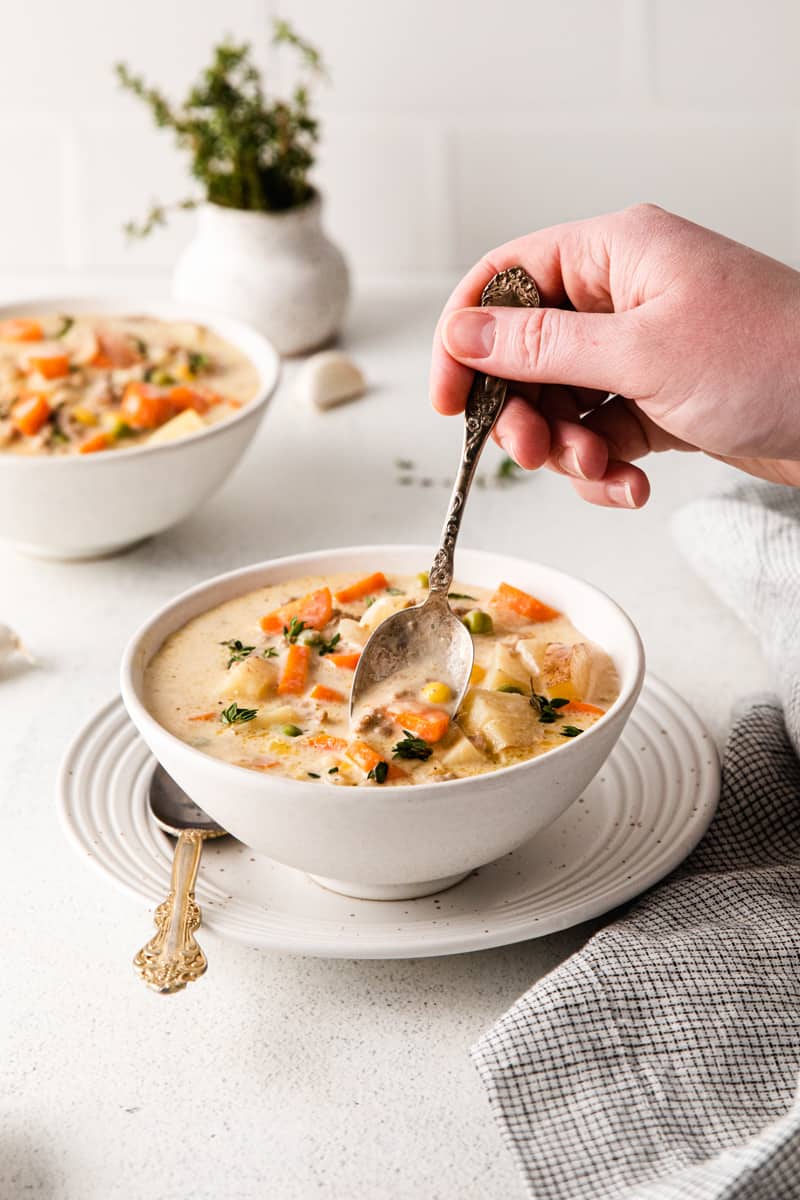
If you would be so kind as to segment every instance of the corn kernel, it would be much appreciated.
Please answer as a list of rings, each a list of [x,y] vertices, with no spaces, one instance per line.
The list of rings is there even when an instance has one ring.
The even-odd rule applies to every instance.
[[[473,666],[470,677],[470,683],[474,685],[480,684],[486,674],[486,669],[476,662]]]
[[[423,699],[435,704],[443,704],[451,699],[452,693],[448,685],[440,681],[431,681],[422,688],[421,695]]]
[[[91,410],[83,406],[79,405],[72,408],[72,416],[81,424],[85,426],[94,426],[97,422],[97,417]]]
[[[268,748],[270,752],[279,757],[283,757],[289,755],[291,752],[291,747],[286,742],[275,740],[268,743]]]

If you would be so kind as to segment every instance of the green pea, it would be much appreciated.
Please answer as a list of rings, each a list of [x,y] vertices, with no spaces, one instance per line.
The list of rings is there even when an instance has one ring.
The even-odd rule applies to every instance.
[[[420,587],[425,588],[429,588],[429,574],[426,570],[417,574],[416,579]]]
[[[493,633],[494,628],[492,619],[490,615],[484,611],[475,609],[467,613],[463,620],[470,633],[477,635],[487,635]]]
[[[285,736],[294,738],[300,736],[303,732],[303,730],[294,724],[288,724],[283,726],[281,732]]]
[[[523,695],[525,694],[522,688],[515,685],[506,684],[494,689],[499,692]]]

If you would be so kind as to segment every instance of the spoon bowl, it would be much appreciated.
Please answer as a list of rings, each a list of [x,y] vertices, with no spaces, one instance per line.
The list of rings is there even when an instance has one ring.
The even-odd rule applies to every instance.
[[[474,661],[474,648],[470,632],[450,608],[445,592],[431,592],[424,603],[395,612],[380,623],[368,641],[358,663],[353,681],[350,702],[351,721],[357,721],[359,712],[378,685],[390,677],[398,688],[405,686],[417,691],[421,681],[439,680],[447,684],[452,694],[448,706],[454,714],[461,705],[469,683]]]
[[[148,800],[150,811],[157,825],[169,835],[177,838],[184,830],[196,830],[203,833],[208,837],[217,837],[226,835],[227,831],[200,808],[172,778],[162,766],[158,763],[151,779]]]

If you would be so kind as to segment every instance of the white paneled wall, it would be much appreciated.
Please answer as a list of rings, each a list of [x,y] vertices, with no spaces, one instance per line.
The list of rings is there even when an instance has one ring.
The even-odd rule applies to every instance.
[[[120,56],[177,96],[207,60],[211,44],[226,32],[253,41],[270,80],[286,85],[286,66],[267,46],[272,13],[286,16],[324,51],[333,79],[318,95],[325,135],[316,178],[327,195],[329,225],[362,274],[450,271],[468,263],[487,248],[529,229],[646,199],[657,201],[789,261],[800,261],[798,158],[800,154],[800,6],[796,0],[507,0],[143,0],[124,5],[101,0],[30,0],[4,7],[0,41],[0,273],[133,274],[168,268],[192,228],[191,214],[143,244],[127,245],[120,226],[154,199],[180,196],[194,189],[167,133],[156,131],[137,102],[117,89],[110,66]]]

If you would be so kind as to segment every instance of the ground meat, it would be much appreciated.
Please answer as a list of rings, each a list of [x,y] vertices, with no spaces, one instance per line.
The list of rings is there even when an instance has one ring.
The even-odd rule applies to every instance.
[[[387,736],[391,736],[394,731],[394,723],[382,710],[377,709],[366,713],[358,722],[356,726],[356,732],[361,733],[378,732]]]

